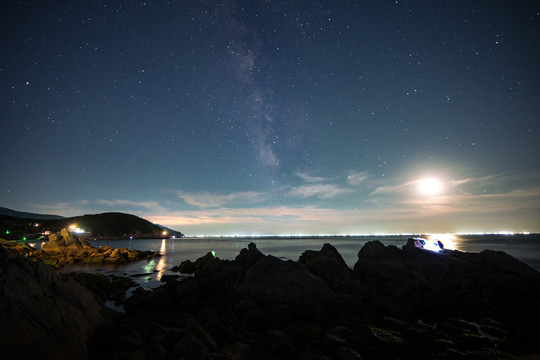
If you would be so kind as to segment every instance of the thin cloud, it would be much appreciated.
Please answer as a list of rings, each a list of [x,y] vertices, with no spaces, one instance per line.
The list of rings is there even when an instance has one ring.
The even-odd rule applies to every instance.
[[[439,181],[444,184],[447,191],[474,192],[474,189],[487,186],[491,184],[503,184],[506,186],[512,186],[512,184],[519,183],[521,182],[520,176],[512,176],[508,174],[494,174],[485,176],[460,178],[456,179],[449,179],[439,178]],[[370,194],[372,195],[395,194],[404,193],[418,186],[425,178],[412,180],[394,185],[387,185],[378,187]]]
[[[322,177],[311,176],[303,173],[299,173],[299,171],[296,175],[301,178],[305,181],[309,183],[311,183],[322,182],[326,180],[326,178]]]
[[[110,211],[126,212],[135,214],[160,213],[166,212],[167,208],[163,206],[159,203],[154,201],[136,201],[120,199],[107,200],[105,199],[90,200],[85,199],[74,202],[76,203],[69,203],[35,204],[31,204],[33,210],[41,213],[54,214],[68,217],[77,216],[94,213],[100,213]]]
[[[469,178],[465,178],[467,179],[461,179],[449,181],[449,185],[452,187],[458,187],[465,184],[469,183],[475,179]]]
[[[156,212],[161,212],[166,209],[159,203],[154,201],[136,201],[121,199],[105,200],[107,199],[99,199],[95,201],[97,204],[104,205],[116,209],[121,208],[133,210],[131,209],[144,209]]]
[[[445,191],[439,195],[427,196],[420,196],[411,189],[418,184],[418,179],[393,186],[384,186],[375,190],[369,200],[376,208],[388,210],[388,215],[395,219],[414,220],[451,216],[462,218],[464,222],[474,218],[484,217],[487,222],[494,215],[502,217],[521,213],[525,217],[538,212],[540,208],[540,187],[536,186],[539,176],[535,175],[510,174],[505,173],[474,177],[466,177],[447,181]]]
[[[414,180],[401,184],[400,184],[393,186],[381,186],[376,188],[371,194],[371,195],[380,194],[384,194],[399,193],[405,191],[418,184],[421,180]]]
[[[508,214],[525,214],[538,213],[540,201],[540,187],[524,190],[518,190],[503,194],[495,194],[474,196],[458,194],[441,197],[439,202],[434,203],[419,199],[410,199],[400,202],[381,206],[352,209],[341,209],[309,206],[303,207],[283,207],[266,208],[258,207],[234,209],[228,208],[205,209],[172,213],[148,217],[153,221],[176,228],[186,233],[206,233],[223,234],[224,229],[236,229],[245,233],[259,233],[265,229],[267,234],[299,233],[316,233],[320,231],[327,233],[370,233],[400,231],[431,231],[429,224],[442,224],[442,231],[456,231],[473,226],[490,227],[497,225],[493,223],[493,218],[503,218]]]
[[[58,215],[66,217],[77,216],[88,213],[88,209],[85,207],[81,207],[75,204],[71,203],[59,202],[61,203],[40,204],[38,203],[30,204],[31,210],[37,213]]]
[[[274,226],[277,234],[282,225],[289,224],[321,223],[338,221],[342,222],[351,216],[344,217],[344,213],[351,213],[350,209],[346,211],[327,208],[305,207],[292,207],[280,206],[282,207],[264,208],[260,207],[236,209],[228,208],[174,212],[164,215],[151,216],[152,221],[165,225],[178,227],[187,226],[215,224],[245,224],[258,225],[265,224]],[[248,225],[248,229],[253,228]]]
[[[540,209],[540,187],[533,187],[535,188],[513,190],[508,192],[489,194],[454,194],[438,198],[436,202],[429,202],[428,200],[416,199],[411,199],[403,202],[405,204],[420,208],[432,210],[438,206],[437,214],[450,213],[461,213],[486,214],[496,212],[513,212],[517,210],[536,209]]]
[[[214,194],[209,192],[193,193],[189,193],[182,191],[175,191],[177,197],[181,199],[187,204],[201,208],[214,208],[237,202],[246,203],[255,203],[263,200],[269,196],[265,193],[259,192],[237,192],[223,195],[219,194]]]
[[[330,184],[315,184],[313,185],[309,185],[294,187],[289,191],[289,195],[303,198],[307,198],[316,196],[322,199],[327,199],[334,198],[341,195],[352,192],[352,190],[342,188],[336,185]]]
[[[364,172],[355,173],[351,173],[347,178],[347,182],[351,185],[356,186],[364,182],[368,179],[368,174],[365,170]]]
[[[482,176],[474,177],[469,177],[461,179],[450,180],[448,183],[451,188],[457,189],[463,192],[474,192],[473,188],[486,186],[494,183],[501,184],[511,182],[509,183],[515,182],[516,178],[513,180],[506,174],[493,174],[491,175]]]

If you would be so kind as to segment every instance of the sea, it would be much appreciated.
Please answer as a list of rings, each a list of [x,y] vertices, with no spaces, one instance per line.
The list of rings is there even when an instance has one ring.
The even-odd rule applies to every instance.
[[[243,248],[247,248],[252,241],[262,253],[283,259],[296,261],[305,250],[320,250],[325,243],[333,245],[340,253],[348,265],[352,268],[356,262],[358,253],[365,243],[378,240],[387,245],[394,245],[401,248],[412,235],[370,235],[368,236],[320,236],[274,237],[269,236],[251,237],[193,237],[161,239],[92,240],[88,241],[95,247],[106,246],[158,252],[161,256],[128,264],[120,264],[96,266],[76,264],[63,267],[59,272],[73,272],[78,271],[130,277],[144,288],[149,289],[163,284],[162,279],[164,275],[180,275],[170,270],[185,260],[194,261],[210,252],[219,259],[233,260]],[[444,244],[444,248],[466,252],[479,252],[486,250],[504,251],[540,272],[540,234],[513,234],[473,235],[439,234],[423,236],[430,240],[439,240]],[[32,246],[41,248],[42,243],[28,243]]]

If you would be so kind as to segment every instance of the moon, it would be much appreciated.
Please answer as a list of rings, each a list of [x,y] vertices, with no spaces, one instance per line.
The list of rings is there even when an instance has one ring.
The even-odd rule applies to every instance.
[[[426,178],[418,181],[418,188],[421,193],[425,195],[436,195],[442,192],[443,188],[443,185],[441,181],[437,179],[433,178]]]

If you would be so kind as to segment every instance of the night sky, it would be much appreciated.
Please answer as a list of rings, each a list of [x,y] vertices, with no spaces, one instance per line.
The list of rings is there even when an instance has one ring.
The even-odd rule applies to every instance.
[[[334,234],[529,231],[540,233],[540,2],[523,0],[495,1],[264,1],[11,1],[1,11],[0,94],[0,205],[17,210],[70,216],[111,211],[128,212],[191,235],[216,234]]]

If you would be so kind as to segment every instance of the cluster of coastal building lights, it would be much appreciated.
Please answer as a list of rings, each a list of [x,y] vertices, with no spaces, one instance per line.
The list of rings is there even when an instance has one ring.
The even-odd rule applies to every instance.
[[[81,228],[80,228],[75,224],[73,224],[69,226],[68,229],[71,233],[80,234],[85,233],[85,230]]]
[[[80,228],[75,224],[73,224],[68,227],[70,228],[68,228],[71,233],[80,234],[85,233],[85,230],[81,228]],[[164,237],[168,235],[168,233],[167,231],[163,231],[162,234]],[[38,224],[35,225],[38,226]]]

